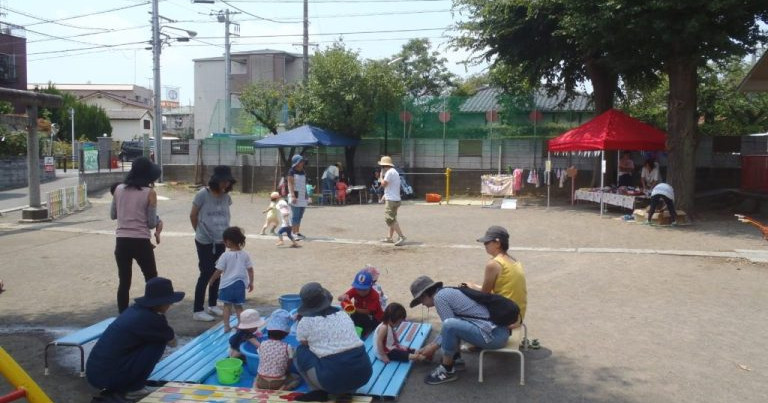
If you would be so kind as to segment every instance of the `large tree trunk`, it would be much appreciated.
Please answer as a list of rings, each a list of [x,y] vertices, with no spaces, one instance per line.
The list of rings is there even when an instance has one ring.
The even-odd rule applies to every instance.
[[[360,184],[365,185],[365,183],[358,183],[356,180],[355,173],[354,158],[356,151],[356,146],[351,147],[345,147],[345,169],[347,172],[347,177],[349,181],[348,185],[351,186]]]
[[[677,208],[686,211],[689,217],[693,214],[695,185],[695,152],[697,140],[697,120],[696,116],[697,100],[697,67],[695,61],[691,58],[681,57],[668,60],[666,70],[669,77],[668,115],[667,122],[668,137],[667,142],[668,160],[667,181],[675,190],[675,203]]]
[[[615,94],[618,88],[618,75],[598,59],[592,58],[588,58],[585,62],[585,66],[589,77],[593,87],[593,101],[595,106],[595,110],[597,115],[601,114],[613,108]],[[601,172],[601,161],[597,158],[593,165],[591,183],[591,187],[595,187],[599,185]],[[614,158],[607,157],[607,172],[614,172],[617,168],[617,163]],[[612,152],[607,155],[613,155]]]

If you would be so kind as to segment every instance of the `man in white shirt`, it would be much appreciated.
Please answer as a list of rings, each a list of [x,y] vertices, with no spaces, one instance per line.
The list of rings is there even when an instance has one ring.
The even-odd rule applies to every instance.
[[[323,173],[321,178],[322,186],[322,190],[331,192],[332,199],[335,198],[336,182],[338,181],[340,174],[341,162],[337,162],[327,167]]]
[[[388,237],[382,239],[382,242],[395,244],[395,246],[400,246],[404,244],[406,239],[401,230],[397,218],[397,213],[401,203],[400,192],[400,177],[393,164],[390,156],[383,156],[378,163],[381,168],[381,185],[384,189],[385,211],[385,221],[389,228]],[[399,236],[396,241],[392,239],[395,232]]]

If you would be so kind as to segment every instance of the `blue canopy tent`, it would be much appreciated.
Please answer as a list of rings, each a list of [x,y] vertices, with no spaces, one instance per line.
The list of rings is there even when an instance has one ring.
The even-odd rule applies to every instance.
[[[305,147],[351,147],[355,146],[359,143],[359,139],[341,135],[332,131],[309,125],[305,125],[271,136],[253,142],[255,148]],[[319,156],[316,152],[317,161],[316,166],[316,185],[319,185]]]
[[[317,147],[321,146],[332,147],[350,147],[355,146],[359,143],[359,139],[341,135],[337,133],[310,125],[304,125],[254,142],[254,147],[261,148],[286,147]]]

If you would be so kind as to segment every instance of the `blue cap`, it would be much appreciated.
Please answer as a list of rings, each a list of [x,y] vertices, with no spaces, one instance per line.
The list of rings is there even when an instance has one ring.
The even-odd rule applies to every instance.
[[[359,290],[368,290],[372,287],[373,279],[371,273],[365,270],[361,270],[356,274],[354,282],[352,283],[352,287]]]
[[[292,322],[289,312],[283,309],[277,309],[272,313],[268,319],[267,324],[267,330],[275,330],[290,333]]]
[[[302,156],[298,154],[297,154],[293,156],[291,160],[291,166],[292,168],[299,164],[300,162],[305,160],[306,159]]]

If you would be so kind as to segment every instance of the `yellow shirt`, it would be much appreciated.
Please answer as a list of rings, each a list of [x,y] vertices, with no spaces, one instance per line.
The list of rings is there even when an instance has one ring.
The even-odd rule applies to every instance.
[[[513,301],[519,306],[521,319],[525,317],[527,305],[527,292],[525,274],[521,263],[516,261],[509,262],[502,256],[498,256],[492,259],[501,265],[501,271],[497,278],[494,286],[493,293],[501,295]]]

